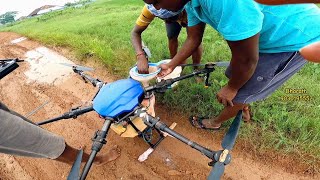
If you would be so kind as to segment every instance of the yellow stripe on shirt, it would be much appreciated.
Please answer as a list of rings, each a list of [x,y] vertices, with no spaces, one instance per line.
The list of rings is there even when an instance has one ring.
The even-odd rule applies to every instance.
[[[136,24],[140,26],[148,26],[152,21],[155,17],[147,8],[146,5],[145,5],[140,15],[136,21]]]

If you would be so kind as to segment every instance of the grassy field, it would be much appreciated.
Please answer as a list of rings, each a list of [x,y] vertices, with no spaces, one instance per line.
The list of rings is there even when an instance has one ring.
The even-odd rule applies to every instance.
[[[94,3],[78,9],[69,9],[26,20],[1,29],[1,31],[11,31],[19,33],[52,46],[69,47],[74,51],[79,59],[85,59],[88,55],[93,56],[102,61],[108,69],[116,75],[126,77],[131,66],[135,64],[135,55],[130,40],[130,32],[143,6],[142,1],[132,0],[99,0]],[[241,130],[241,138],[253,144],[255,149],[260,151],[273,150],[286,154],[293,154],[304,158],[305,162],[312,164],[320,159],[320,83],[320,65],[309,63],[283,86],[270,97],[264,101],[251,104],[254,115],[254,122],[243,126]],[[179,84],[179,88],[170,91],[161,97],[161,102],[169,107],[183,112],[188,115],[195,114],[214,116],[218,114],[222,107],[215,99],[215,94],[228,80],[224,77],[224,68],[219,68],[211,76],[212,86],[207,89],[201,84],[197,84],[193,79],[184,81]],[[164,24],[161,20],[155,20],[143,35],[143,40],[151,50],[153,54],[151,61],[156,61],[168,58],[169,54],[167,47],[167,42]],[[223,39],[212,28],[208,26],[203,40],[204,50],[203,62],[229,60],[231,56],[229,48]],[[285,92],[285,88],[305,88],[311,101],[292,101],[282,100],[286,96],[296,96]],[[184,29],[179,40],[184,41],[186,35]],[[186,69],[187,73],[192,69]]]

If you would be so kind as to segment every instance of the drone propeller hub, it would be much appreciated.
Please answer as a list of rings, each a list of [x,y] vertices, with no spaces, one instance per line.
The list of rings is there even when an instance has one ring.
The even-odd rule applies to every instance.
[[[210,69],[214,69],[214,66],[217,64],[213,63],[210,62],[205,64],[205,68]]]
[[[229,150],[227,149],[223,150],[221,150],[217,152],[214,156],[214,161],[216,162],[223,163],[225,165],[229,164],[231,161],[231,155],[229,154]]]
[[[224,162],[226,159],[229,152],[230,151],[226,149],[224,150],[223,151],[220,156],[219,158],[219,162]]]

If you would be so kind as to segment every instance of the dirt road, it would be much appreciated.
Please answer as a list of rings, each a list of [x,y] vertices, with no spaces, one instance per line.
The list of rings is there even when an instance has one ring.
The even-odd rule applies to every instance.
[[[71,54],[66,50],[62,49],[57,50],[60,54],[49,50],[39,43],[28,39],[17,43],[10,42],[23,36],[13,33],[2,33],[0,35],[0,59],[9,58],[15,58],[28,59],[28,61],[21,63],[19,68],[0,80],[0,100],[14,110],[25,115],[43,104],[47,103],[41,110],[32,115],[30,119],[36,122],[62,114],[72,108],[90,101],[96,90],[90,84],[86,84],[78,76],[61,66],[59,58],[63,58],[62,54],[66,57],[73,59]],[[87,179],[138,179],[205,179],[211,169],[206,165],[209,161],[198,152],[171,138],[165,139],[155,152],[145,162],[141,163],[136,159],[149,147],[140,138],[122,138],[110,131],[107,144],[100,153],[104,153],[116,143],[121,149],[121,156],[115,161],[102,166],[93,166]],[[238,142],[235,149],[232,153],[233,158],[231,163],[226,168],[223,179],[246,179],[250,180],[263,179],[287,179],[320,179],[319,176],[310,175],[303,166],[293,166],[294,162],[287,158],[282,158],[276,155],[271,159],[258,160],[254,152],[243,152],[248,149],[244,143]],[[65,179],[72,166],[48,159],[38,159],[0,154],[0,179],[38,180],[52,180]],[[76,147],[87,146],[86,151],[90,151],[92,136],[96,130],[101,128],[102,122],[95,113],[92,112],[72,120],[64,120],[43,126],[50,131],[65,137],[67,143]],[[187,118],[167,110],[161,106],[156,106],[156,112],[167,125],[177,121],[178,125],[175,130],[183,134],[197,142],[210,148],[216,150],[220,149],[220,143],[223,132],[206,132],[192,128],[187,121]],[[95,68],[94,75],[109,83],[117,79],[100,67],[99,63],[88,62],[83,65]],[[54,59],[56,65],[45,63]],[[29,55],[35,52],[39,54],[32,57]],[[69,60],[63,59],[63,62]]]

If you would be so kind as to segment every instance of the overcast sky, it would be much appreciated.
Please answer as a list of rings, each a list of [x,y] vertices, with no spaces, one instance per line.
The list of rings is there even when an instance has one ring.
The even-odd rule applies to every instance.
[[[78,0],[0,0],[0,14],[2,14],[8,11],[19,11],[18,17],[19,16],[25,16],[29,14],[35,9],[40,7],[44,5],[63,5],[67,3],[68,2],[74,2]]]

